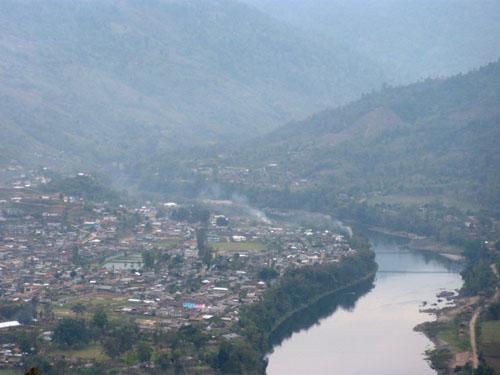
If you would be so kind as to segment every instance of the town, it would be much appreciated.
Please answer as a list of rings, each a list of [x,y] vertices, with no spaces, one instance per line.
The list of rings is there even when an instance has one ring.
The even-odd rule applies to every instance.
[[[356,253],[349,244],[348,235],[332,229],[308,228],[282,220],[270,220],[263,215],[248,214],[247,210],[238,210],[232,215],[223,212],[227,202],[210,202],[209,209],[202,203],[144,202],[136,206],[109,201],[89,201],[81,196],[72,196],[63,191],[50,191],[51,178],[43,171],[27,171],[20,167],[12,166],[4,170],[0,195],[0,306],[21,306],[11,319],[0,322],[1,333],[32,327],[39,339],[49,343],[53,340],[54,327],[62,318],[88,316],[98,310],[115,320],[132,319],[142,332],[170,332],[196,323],[215,345],[221,340],[231,340],[238,337],[233,328],[242,306],[258,302],[267,288],[289,269],[310,265],[337,262]],[[12,336],[1,334],[0,366],[7,368],[22,366],[28,353],[16,343],[7,341]],[[61,353],[79,365],[93,362],[96,358]],[[93,177],[80,173],[72,178],[84,181]]]

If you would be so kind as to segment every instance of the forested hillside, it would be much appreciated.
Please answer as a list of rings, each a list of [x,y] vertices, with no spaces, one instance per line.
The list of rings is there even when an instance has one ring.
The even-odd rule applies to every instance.
[[[402,87],[388,87],[345,106],[319,113],[304,121],[292,123],[251,141],[230,146],[226,144],[203,150],[188,150],[185,155],[164,155],[154,160],[149,159],[131,167],[135,180],[143,190],[183,193],[193,196],[214,193],[219,197],[229,196],[234,192],[246,195],[253,203],[266,207],[290,207],[353,214],[361,205],[394,204],[411,205],[417,211],[422,204],[437,203],[466,210],[485,210],[494,215],[499,213],[500,159],[500,63],[496,62],[472,72],[447,79],[430,80]],[[440,209],[440,215],[446,216],[445,211]]]
[[[476,206],[487,205],[498,208],[500,149],[497,141],[500,136],[500,63],[496,62],[469,74],[442,80],[431,80],[399,88],[387,88],[377,94],[369,95],[349,105],[320,113],[304,121],[285,126],[258,140],[239,160],[252,160],[254,165],[276,162],[280,169],[294,172],[296,180],[304,179],[316,187],[354,195],[360,192],[379,196],[396,195],[421,196],[451,199],[457,202],[469,202]]]
[[[138,154],[151,153],[177,145],[196,144],[255,134],[296,118],[301,118],[317,110],[346,101],[378,86],[384,81],[380,71],[369,59],[328,39],[322,39],[287,25],[237,1],[227,0],[153,0],[149,1],[115,0],[5,0],[0,2],[0,128],[0,160],[13,158],[29,162],[70,165],[72,161],[78,164],[92,163],[96,165],[133,158]]]
[[[272,15],[307,30],[334,37],[353,48],[368,54],[372,59],[382,66],[392,79],[402,82],[412,82],[421,78],[447,76],[467,71],[500,58],[500,24],[497,19],[500,12],[500,2],[493,0],[455,0],[451,1],[439,0],[250,0],[243,0]]]

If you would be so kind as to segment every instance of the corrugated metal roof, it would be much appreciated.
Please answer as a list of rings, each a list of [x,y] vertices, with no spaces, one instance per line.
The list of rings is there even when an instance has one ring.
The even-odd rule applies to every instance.
[[[0,322],[0,329],[5,328],[16,327],[22,325],[17,321],[8,321],[6,322]]]

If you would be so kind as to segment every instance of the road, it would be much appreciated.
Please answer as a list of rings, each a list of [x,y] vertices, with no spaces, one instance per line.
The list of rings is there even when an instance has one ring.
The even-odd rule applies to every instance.
[[[479,363],[477,346],[476,333],[476,323],[480,313],[481,309],[479,306],[474,312],[472,318],[469,323],[470,341],[472,352],[472,357],[471,359],[472,367],[477,370]]]
[[[477,307],[474,312],[472,317],[469,323],[470,341],[472,352],[472,356],[471,360],[473,368],[476,369],[478,368],[479,362],[477,346],[476,329],[476,323],[481,311],[481,307]],[[499,300],[500,296],[500,290],[497,286],[495,294],[490,301],[493,303]],[[496,266],[493,262],[490,267],[494,274],[496,275],[497,279],[500,278],[500,276]]]

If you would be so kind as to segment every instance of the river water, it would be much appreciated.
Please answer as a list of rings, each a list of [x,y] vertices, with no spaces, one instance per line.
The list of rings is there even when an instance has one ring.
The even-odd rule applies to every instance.
[[[432,343],[422,334],[414,331],[415,325],[433,319],[432,315],[421,311],[423,302],[427,301],[427,307],[443,306],[447,301],[438,302],[436,294],[443,290],[452,291],[460,288],[462,283],[457,266],[434,256],[405,250],[402,239],[371,233],[369,237],[376,255],[379,271],[373,281],[337,296],[327,298],[291,319],[272,338],[274,350],[269,356],[268,375],[314,374],[413,375],[435,374],[425,359],[425,350],[432,348]]]

